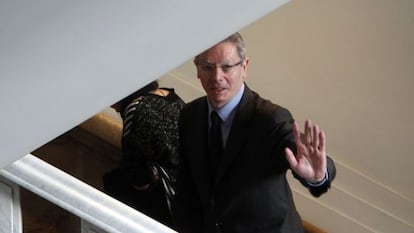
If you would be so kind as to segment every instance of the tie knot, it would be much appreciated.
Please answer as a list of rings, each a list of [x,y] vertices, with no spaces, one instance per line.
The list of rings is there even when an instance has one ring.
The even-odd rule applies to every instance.
[[[211,114],[211,116],[210,116],[212,124],[216,125],[220,125],[222,121],[220,117],[216,111],[212,111]]]

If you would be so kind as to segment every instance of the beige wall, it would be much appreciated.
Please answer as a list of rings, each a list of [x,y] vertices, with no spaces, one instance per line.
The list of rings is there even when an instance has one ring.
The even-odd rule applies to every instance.
[[[414,158],[412,152],[414,109],[413,105],[414,67],[414,0],[344,0],[330,1],[322,0],[304,1],[294,0],[257,22],[241,30],[247,44],[250,64],[247,81],[248,85],[273,101],[289,108],[300,123],[309,118],[320,125],[328,134],[328,152],[337,161],[338,175],[331,192],[319,199],[312,199],[302,187],[293,182],[298,207],[304,217],[329,232],[389,232],[414,233]],[[163,77],[162,84],[174,86],[182,97],[189,100],[203,94],[190,60]]]

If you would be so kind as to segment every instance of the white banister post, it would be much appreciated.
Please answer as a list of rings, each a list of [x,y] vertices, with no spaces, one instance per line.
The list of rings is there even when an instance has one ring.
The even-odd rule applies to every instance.
[[[20,194],[18,185],[11,182],[0,176],[0,232],[22,233],[22,220],[20,202]]]

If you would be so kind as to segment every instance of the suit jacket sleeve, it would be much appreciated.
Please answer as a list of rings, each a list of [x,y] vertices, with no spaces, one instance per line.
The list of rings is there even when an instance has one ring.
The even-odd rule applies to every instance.
[[[278,145],[277,149],[277,153],[285,154],[284,149],[285,147],[289,147],[296,155],[296,145],[294,139],[292,125],[293,121],[294,122],[293,118],[288,110],[279,106],[273,113],[273,129],[274,133],[273,135],[274,139],[272,140],[283,142],[283,143]],[[293,176],[303,185],[308,188],[309,191],[313,196],[318,197],[324,193],[327,192],[330,187],[331,182],[332,182],[336,175],[336,170],[335,165],[333,161],[330,157],[327,157],[327,178],[325,182],[317,186],[310,185],[306,180],[301,177],[292,170]],[[289,163],[285,159],[286,166],[289,166]]]

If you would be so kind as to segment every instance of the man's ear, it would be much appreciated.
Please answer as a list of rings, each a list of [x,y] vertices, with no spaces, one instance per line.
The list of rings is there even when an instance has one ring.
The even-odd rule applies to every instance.
[[[249,58],[247,57],[244,59],[243,68],[246,69],[249,63]]]

